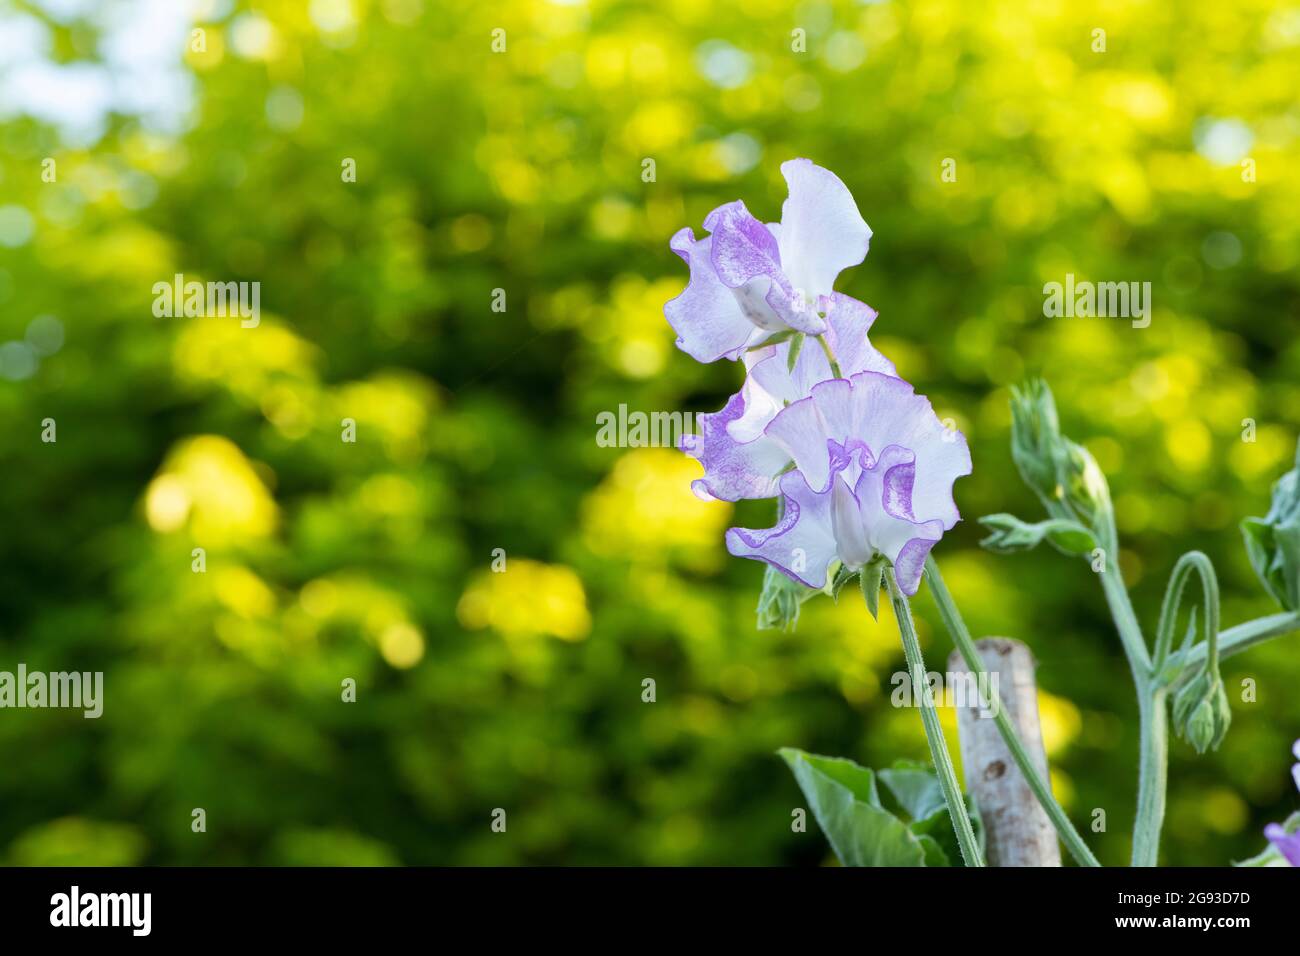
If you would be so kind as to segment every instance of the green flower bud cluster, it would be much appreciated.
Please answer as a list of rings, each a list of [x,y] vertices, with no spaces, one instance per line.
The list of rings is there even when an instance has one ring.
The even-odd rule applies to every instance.
[[[1217,749],[1224,738],[1231,723],[1231,712],[1223,682],[1216,669],[1204,668],[1197,677],[1187,683],[1175,696],[1173,704],[1173,718],[1176,731],[1199,753],[1203,753],[1208,749]]]
[[[1062,435],[1053,396],[1049,387],[1041,380],[1031,380],[1024,387],[1012,389],[1012,454],[1022,479],[1040,498],[1053,516],[1075,518],[1094,535],[1101,547],[1113,552],[1116,544],[1113,510],[1107,479],[1090,452]]]
[[[1241,525],[1249,558],[1264,587],[1286,611],[1300,610],[1300,445],[1298,445],[1295,467],[1280,478],[1274,485],[1270,510],[1264,518],[1246,518]]]

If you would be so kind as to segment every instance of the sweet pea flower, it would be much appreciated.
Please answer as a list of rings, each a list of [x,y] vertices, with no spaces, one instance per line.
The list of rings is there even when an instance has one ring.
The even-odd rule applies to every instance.
[[[682,436],[681,449],[699,460],[705,469],[705,475],[691,484],[698,498],[736,501],[745,498],[768,498],[778,494],[778,480],[792,459],[787,449],[766,435],[766,428],[786,406],[810,396],[814,385],[835,377],[825,350],[805,343],[791,369],[788,355],[794,343],[787,341],[745,353],[747,376],[742,390],[734,395],[719,413],[700,415],[701,434]],[[840,367],[840,375],[849,376],[865,370],[895,376],[895,367],[868,340],[867,333],[878,314],[868,306],[837,292],[827,299],[825,339]]]
[[[699,362],[712,362],[724,356],[733,360],[777,334],[792,330],[816,336],[827,332],[826,309],[838,272],[864,261],[872,232],[863,219],[847,187],[836,175],[806,159],[793,159],[780,166],[789,188],[780,223],[763,224],[738,200],[715,208],[703,222],[710,235],[697,241],[690,226],[673,236],[669,246],[688,263],[691,277],[685,290],[665,305],[665,315],[678,336],[677,345]]]
[[[729,529],[725,540],[731,554],[761,560],[810,588],[824,588],[832,562],[839,561],[851,571],[861,568],[879,554],[891,561],[902,592],[915,595],[930,548],[960,519],[951,491],[956,479],[971,472],[971,461],[965,437],[942,426],[928,401],[903,380],[874,371],[862,371],[846,379],[831,379],[811,387],[810,395],[780,410],[763,432],[796,466],[778,479],[784,506],[781,520],[771,529]]]
[[[1265,835],[1273,845],[1293,867],[1300,867],[1300,830],[1290,833],[1280,824],[1269,824],[1265,829]],[[1300,789],[1300,762],[1292,766],[1292,773],[1298,789]],[[1293,744],[1293,754],[1300,761],[1300,739]]]

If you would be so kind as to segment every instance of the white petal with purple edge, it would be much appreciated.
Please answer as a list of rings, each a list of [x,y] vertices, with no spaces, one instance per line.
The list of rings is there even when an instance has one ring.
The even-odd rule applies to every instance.
[[[743,313],[756,326],[770,333],[791,328],[813,334],[821,334],[827,327],[813,306],[815,300],[797,297],[783,270],[777,240],[764,224],[750,214],[744,203],[739,200],[719,207],[710,213],[703,224],[712,234],[711,262],[719,279],[731,289]]]
[[[752,441],[739,443],[730,435],[730,429],[747,414],[744,392],[733,395],[721,412],[699,416],[702,433],[683,437],[680,446],[683,451],[700,461],[705,469],[705,475],[691,484],[696,496],[705,500],[716,499],[735,501],[745,498],[763,498],[775,496],[778,489],[778,475],[789,464],[788,456],[780,446],[761,435]]]
[[[910,596],[916,594],[927,554],[945,531],[940,520],[917,521],[905,513],[912,494],[911,481],[913,455],[897,446],[888,446],[872,468],[863,468],[854,489],[868,540],[893,563],[900,589]]]
[[[942,426],[926,397],[916,395],[908,382],[875,372],[860,372],[848,379],[832,380],[813,386],[810,397],[789,405],[776,416],[766,429],[766,435],[784,448],[815,490],[827,488],[835,450],[852,442],[864,444],[873,457],[892,444],[910,451],[915,457],[915,478],[912,490],[912,511],[920,521],[936,519],[948,530],[960,519],[952,494],[952,482],[971,471],[970,455],[964,436]]]
[[[780,488],[784,496],[784,517],[771,529],[729,529],[726,535],[727,548],[732,555],[765,561],[792,578],[810,587],[819,589],[825,586],[828,567],[837,556],[831,513],[831,495],[816,495],[796,471],[782,476]]]
[[[802,290],[810,300],[832,293],[835,280],[841,270],[861,263],[867,255],[871,233],[847,187],[836,175],[806,159],[793,159],[782,164],[781,169],[789,188],[789,194],[783,206],[780,231],[780,257],[785,274],[794,288]]]
[[[690,280],[682,293],[665,304],[664,311],[668,322],[677,333],[677,346],[698,361],[708,363],[723,357],[737,359],[748,346],[762,339],[763,335],[745,316],[731,290],[718,279],[711,260],[711,238],[696,240],[690,227],[681,230],[672,238],[671,247],[690,266]]]
[[[789,368],[789,341],[745,353],[743,360],[749,371],[741,392],[718,414],[701,416],[703,433],[688,451],[704,465],[707,474],[693,485],[698,495],[733,500],[768,497],[776,494],[776,480],[792,459],[786,450],[766,436],[765,430],[786,404],[807,397],[813,387],[831,376],[829,364],[821,349],[807,342],[799,353],[793,373]],[[876,314],[868,306],[837,294],[830,310],[828,338],[838,343],[843,372],[850,375],[865,369],[893,375],[894,365],[870,345],[866,332]],[[753,443],[753,448],[732,447]]]

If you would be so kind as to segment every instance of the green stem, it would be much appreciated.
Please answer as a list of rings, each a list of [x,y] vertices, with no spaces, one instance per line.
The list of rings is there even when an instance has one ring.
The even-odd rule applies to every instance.
[[[815,336],[828,360],[833,377],[838,379],[843,377],[840,367],[832,350],[824,335]]]
[[[1218,654],[1221,659],[1234,655],[1273,638],[1300,629],[1300,612],[1285,612],[1248,621],[1223,631],[1218,637]],[[1196,673],[1198,665],[1206,659],[1208,652],[1206,645],[1202,643],[1196,645],[1189,651],[1182,677],[1172,685],[1175,689]]]
[[[1168,749],[1168,710],[1166,702],[1166,690],[1156,687],[1149,680],[1139,684],[1140,734],[1140,760],[1137,817],[1135,822],[1131,864],[1135,867],[1153,867],[1157,865],[1160,839],[1166,800]]]
[[[1019,737],[1000,696],[995,690],[996,698],[989,701],[994,714],[996,726],[1026,781],[1076,862],[1083,866],[1099,867],[1099,863],[1064,811],[1051,794],[1050,786],[1041,775]],[[931,556],[926,563],[925,574],[943,621],[966,665],[977,675],[977,687],[989,686],[986,670],[967,628],[946,587],[936,562]]]
[[[919,697],[923,724],[931,753],[964,861],[966,866],[981,867],[985,865],[975,837],[944,737],[928,681],[920,647],[907,600],[898,587],[892,568],[886,568],[885,577],[911,677],[913,692]]]
[[[1201,580],[1203,595],[1203,627],[1210,671],[1217,676],[1218,670],[1219,594],[1217,576],[1211,561],[1203,552],[1191,551],[1180,557],[1171,574],[1163,602],[1158,626],[1152,670],[1162,683],[1168,683],[1171,677],[1163,673],[1170,663],[1174,634],[1188,577],[1195,571]],[[1175,665],[1181,668],[1184,662],[1175,660]]]
[[[1156,866],[1166,798],[1168,742],[1168,717],[1165,692],[1152,672],[1152,663],[1118,565],[1107,554],[1107,562],[1100,575],[1104,591],[1132,673],[1138,700],[1140,725],[1138,798],[1133,833],[1132,866]]]
[[[1104,570],[1099,574],[1108,604],[1136,684],[1140,687],[1151,672],[1151,660],[1127,590],[1116,562],[1112,555],[1106,554]]]

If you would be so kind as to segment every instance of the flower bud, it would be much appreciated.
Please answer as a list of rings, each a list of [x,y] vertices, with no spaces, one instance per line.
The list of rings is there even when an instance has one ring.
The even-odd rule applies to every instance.
[[[765,570],[763,585],[757,609],[758,629],[772,629],[793,630],[797,623],[801,604],[819,592],[805,586],[785,575],[769,564]]]
[[[1199,753],[1203,753],[1208,749],[1217,749],[1226,734],[1231,722],[1231,712],[1222,680],[1216,675],[1212,676],[1203,670],[1197,677],[1182,688],[1175,697],[1173,708],[1174,724],[1179,734]]]
[[[1246,518],[1241,525],[1249,558],[1257,575],[1270,595],[1286,610],[1294,611],[1300,609],[1300,445],[1298,445],[1295,467],[1280,478],[1273,487],[1270,511],[1264,518]]]
[[[1061,441],[1059,423],[1052,393],[1044,381],[1037,379],[1028,382],[1021,388],[1013,388],[1011,401],[1012,423],[1012,456],[1024,482],[1047,502],[1059,497],[1056,470],[1056,451]]]
[[[1113,547],[1114,537],[1113,507],[1106,478],[1093,456],[1084,448],[1067,439],[1063,439],[1058,454],[1057,477],[1066,501],[1076,512],[1084,524],[1093,531],[1105,546]]]
[[[1115,546],[1113,510],[1107,480],[1092,455],[1084,448],[1061,435],[1054,399],[1049,387],[1042,380],[1032,380],[1022,388],[1013,390],[1011,406],[1012,416],[1012,454],[1022,478],[1052,511],[1052,504],[1066,504],[1096,537],[1102,547],[1113,550]]]

